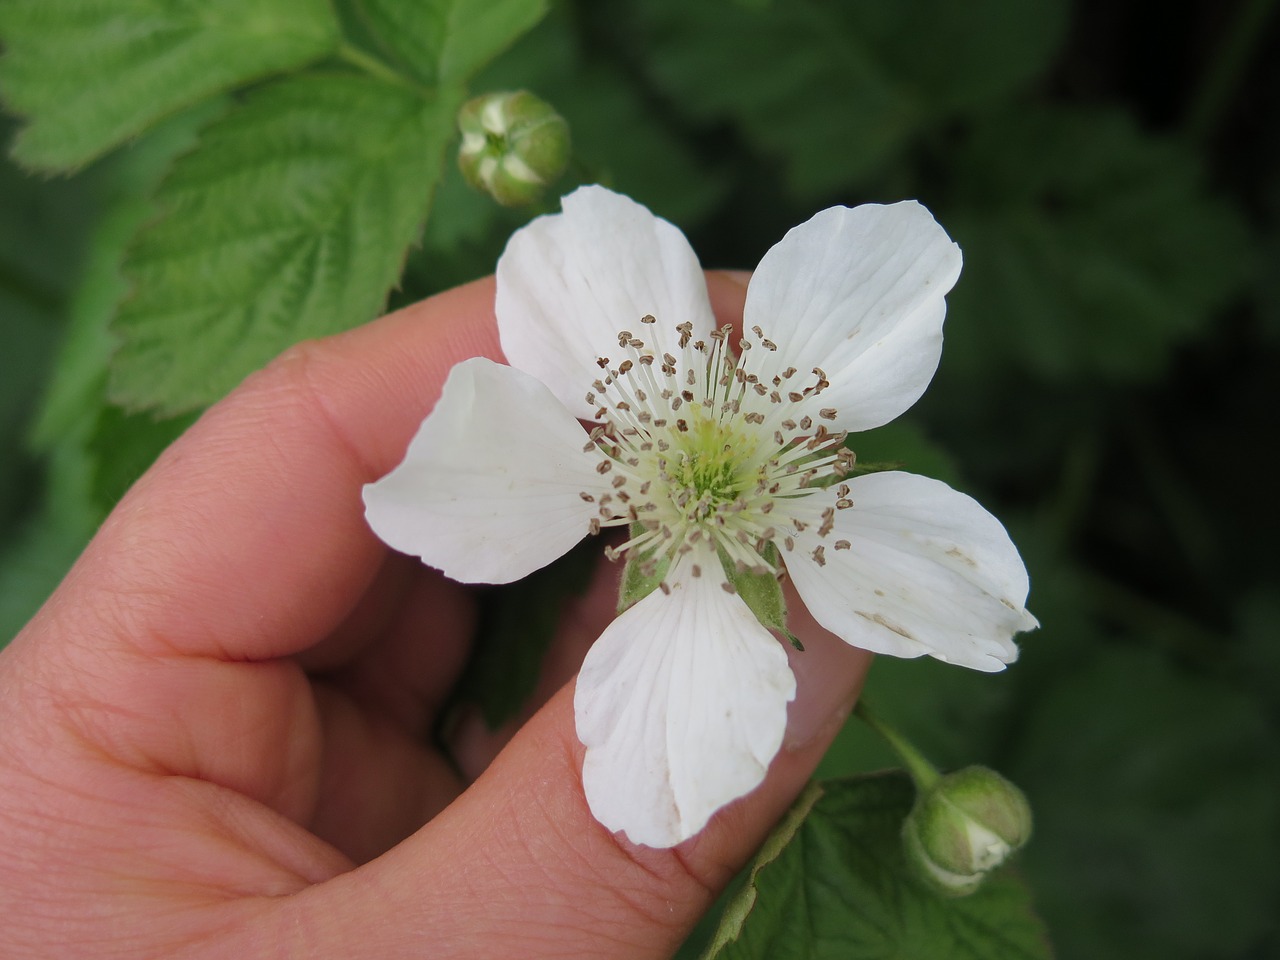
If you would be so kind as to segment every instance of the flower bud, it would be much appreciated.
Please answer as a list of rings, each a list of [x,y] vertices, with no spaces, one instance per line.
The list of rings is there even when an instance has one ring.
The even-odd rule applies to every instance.
[[[943,776],[919,796],[903,827],[907,854],[923,879],[946,896],[962,896],[976,891],[986,873],[1001,865],[1031,837],[1032,813],[1024,794],[1013,784],[988,767],[971,766]]]
[[[472,186],[487,193],[504,206],[519,206],[535,201],[547,186],[561,175],[568,163],[570,148],[569,125],[550,105],[526,91],[484,94],[465,103],[458,113],[458,124],[462,137],[458,160],[463,175]]]

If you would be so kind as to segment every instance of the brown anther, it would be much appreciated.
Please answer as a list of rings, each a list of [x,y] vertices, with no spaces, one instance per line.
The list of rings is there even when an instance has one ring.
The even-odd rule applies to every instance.
[[[793,551],[795,544],[794,539],[790,536],[786,536],[784,539],[784,546],[787,551]]]
[[[589,533],[592,535],[598,535],[601,531],[602,528],[599,519],[593,517],[589,519]]]
[[[812,419],[807,416],[801,418],[799,425],[802,430],[809,430],[812,426]]]
[[[772,352],[776,351],[777,347],[776,343],[768,339],[764,339],[761,343],[764,348]]]
[[[603,357],[598,357],[596,361],[598,367],[602,369],[607,369],[609,364],[609,358]]]
[[[820,417],[829,420],[833,420],[837,417],[837,412],[836,408],[822,408],[820,411]]]
[[[651,314],[647,314],[640,318],[640,322],[646,324],[652,324],[656,322],[656,318]]]
[[[612,482],[612,487],[616,489],[625,485],[627,479],[625,475],[620,474],[615,476]]]
[[[820,567],[826,565],[825,556],[825,550],[823,545],[819,545],[814,550],[812,554],[812,558]]]
[[[822,518],[822,523],[818,531],[819,537],[824,537],[831,533],[834,528],[834,522],[835,508],[829,507],[823,511]]]
[[[702,576],[702,571],[701,566],[697,564],[693,564],[691,567],[691,574],[694,578],[698,578]]]
[[[837,500],[835,505],[836,509],[842,510],[851,508],[854,504],[850,499],[842,498]]]
[[[662,581],[659,583],[659,587],[662,591],[664,595],[671,595],[671,587],[666,581]]]
[[[804,394],[800,392],[792,391],[788,393],[788,398],[793,402],[801,402],[804,398]]]
[[[834,544],[834,549],[839,550],[847,550],[851,548],[851,544],[849,540],[845,539],[839,539]]]
[[[726,581],[722,581],[721,586],[723,590],[727,593],[732,595],[737,593],[736,589],[730,582]]]
[[[630,331],[625,330],[618,332],[618,337],[619,345],[625,347],[633,335]]]
[[[619,366],[618,371],[619,375],[625,375],[632,369],[634,365],[632,361],[628,359],[623,361]]]
[[[597,473],[602,475],[609,472],[612,468],[612,461],[608,460],[603,460],[597,464],[596,471]]]
[[[793,367],[788,367],[782,374],[783,379],[789,379],[797,373],[797,369]]]
[[[677,428],[680,432],[688,432],[689,429],[687,421],[683,419],[678,419],[676,424]]]

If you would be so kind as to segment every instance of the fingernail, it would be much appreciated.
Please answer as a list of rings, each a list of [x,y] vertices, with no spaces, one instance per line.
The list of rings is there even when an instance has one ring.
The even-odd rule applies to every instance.
[[[720,276],[745,289],[748,285],[752,275],[752,271],[738,270],[716,270],[715,273]]]
[[[850,646],[825,630],[804,638],[805,651],[789,650],[790,663],[797,682],[797,695],[789,707],[787,731],[783,747],[790,751],[798,751],[823,738],[829,739],[846,720],[856,701],[872,658],[870,653]]]

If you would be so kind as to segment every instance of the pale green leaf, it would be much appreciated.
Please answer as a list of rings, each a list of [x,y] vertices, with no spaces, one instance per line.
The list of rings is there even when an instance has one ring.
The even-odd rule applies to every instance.
[[[141,234],[124,267],[134,293],[122,305],[114,330],[123,343],[112,364],[111,397],[125,408],[147,407],[169,416],[211,403],[286,347],[302,339],[329,334],[367,321],[377,314],[400,274],[407,248],[418,235],[443,164],[458,98],[454,93],[426,100],[403,88],[350,74],[299,76],[265,87],[206,131],[199,148],[178,162],[156,197],[164,216]]]
[[[11,108],[31,121],[15,142],[14,153],[23,163],[60,171],[80,166],[139,133],[164,116],[216,94],[272,74],[297,68],[335,50],[339,28],[328,0],[6,0],[0,7],[0,36],[7,50],[0,62],[0,89]]]
[[[541,19],[547,8],[547,0],[356,0],[357,7],[389,56],[399,65],[429,85],[448,85],[462,83]]]
[[[910,957],[932,960],[1044,960],[1052,956],[1042,924],[1034,914],[1025,884],[1007,868],[992,875],[974,895],[957,899],[941,898],[917,882],[907,866],[900,836],[901,826],[914,798],[914,788],[906,774],[896,772],[822,782],[810,788],[761,851],[742,890],[727,904],[721,926],[704,956],[706,960],[897,960]]]

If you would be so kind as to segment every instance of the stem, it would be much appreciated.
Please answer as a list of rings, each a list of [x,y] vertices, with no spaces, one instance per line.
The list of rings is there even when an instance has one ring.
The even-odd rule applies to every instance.
[[[1195,94],[1184,122],[1184,132],[1191,140],[1204,141],[1211,134],[1265,33],[1263,27],[1274,6],[1273,0],[1242,0],[1234,20],[1230,25],[1209,66],[1205,77]]]
[[[864,701],[859,700],[852,712],[883,738],[899,756],[915,782],[919,792],[923,793],[932,787],[940,778],[940,773],[904,736],[873,713],[867,708]]]
[[[363,71],[376,78],[396,85],[418,90],[419,86],[407,77],[384,62],[366,53],[362,50],[344,41],[336,50],[336,56],[341,60]]]

